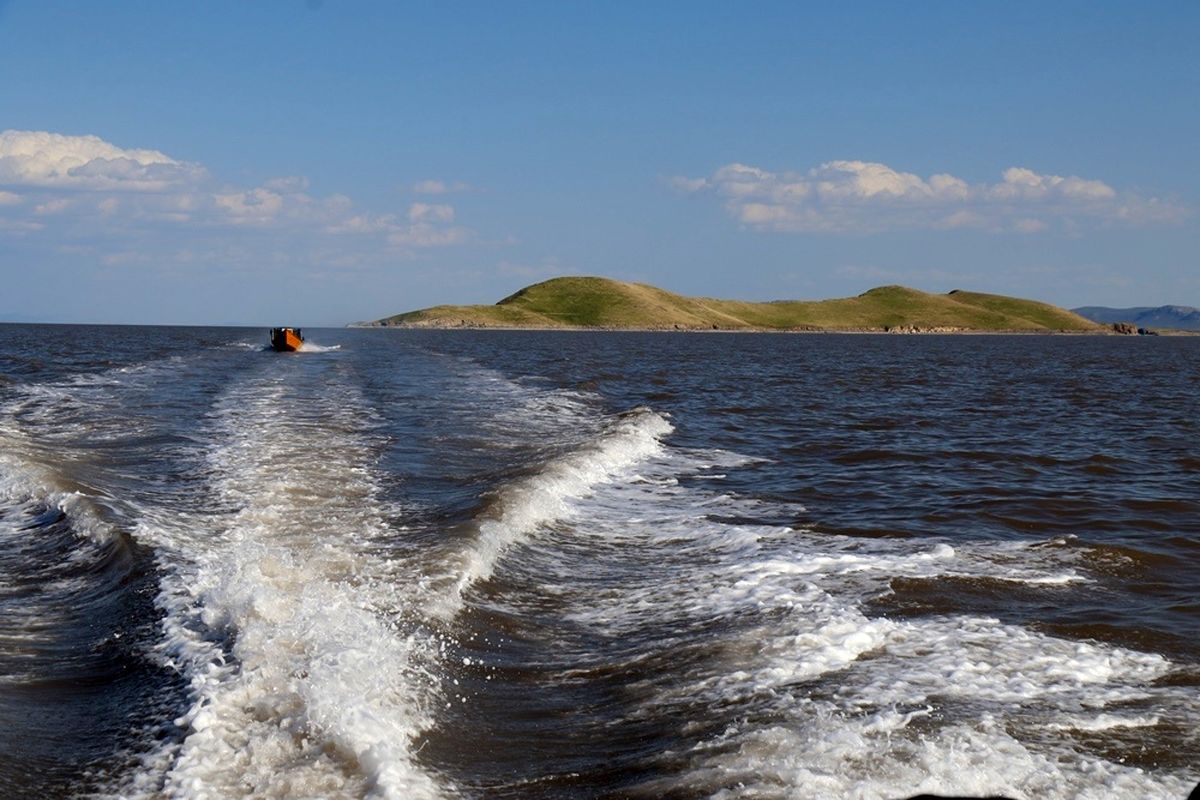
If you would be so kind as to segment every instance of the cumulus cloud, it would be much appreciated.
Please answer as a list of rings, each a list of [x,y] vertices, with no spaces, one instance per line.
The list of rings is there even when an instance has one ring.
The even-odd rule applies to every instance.
[[[672,186],[686,192],[712,192],[722,197],[730,214],[745,226],[759,231],[857,233],[905,229],[949,229],[960,228],[1037,233],[1057,222],[1070,226],[1083,222],[1140,224],[1178,221],[1186,211],[1170,203],[1116,190],[1099,180],[1039,173],[1020,166],[1003,171],[1000,182],[975,184],[943,172],[925,178],[878,163],[842,160],[825,163],[804,172],[774,172],[741,163],[725,165],[706,178],[672,178]]]
[[[381,252],[456,244],[470,239],[471,231],[455,224],[455,208],[446,203],[413,203],[402,213],[374,213],[356,208],[351,198],[337,193],[323,198],[311,196],[306,176],[286,176],[270,179],[257,186],[217,185],[201,165],[180,161],[158,150],[124,148],[92,135],[72,136],[57,133],[5,130],[0,136],[0,232],[27,234],[43,230],[106,236],[145,236],[158,229],[207,231],[213,228],[272,229],[311,240],[327,235],[354,236]],[[427,181],[424,187],[427,193],[444,194],[465,189],[465,184]]]
[[[202,180],[205,176],[204,170],[197,165],[175,160],[156,150],[120,148],[95,136],[72,136],[47,132],[6,130],[0,133],[0,185],[128,191],[159,191]]]

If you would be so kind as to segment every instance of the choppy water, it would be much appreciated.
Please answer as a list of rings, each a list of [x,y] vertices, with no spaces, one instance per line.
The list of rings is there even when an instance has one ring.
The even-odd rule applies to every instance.
[[[265,352],[265,330],[0,326],[0,797],[901,798],[923,791],[1035,798],[1183,798],[1200,778],[1200,339],[945,337],[310,331],[316,347],[299,355]]]

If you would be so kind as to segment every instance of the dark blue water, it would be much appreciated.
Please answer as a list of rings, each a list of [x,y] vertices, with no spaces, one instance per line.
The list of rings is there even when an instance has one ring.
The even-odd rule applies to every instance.
[[[924,791],[1043,798],[1183,797],[1200,778],[1200,609],[1194,580],[1200,566],[1200,339],[1159,337],[782,335],[348,330],[310,331],[307,353],[273,354],[259,330],[0,325],[0,795],[150,797],[904,797]]]

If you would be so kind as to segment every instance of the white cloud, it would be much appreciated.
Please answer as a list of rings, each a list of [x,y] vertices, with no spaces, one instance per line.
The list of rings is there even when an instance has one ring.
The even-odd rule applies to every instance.
[[[450,222],[454,220],[455,214],[453,206],[442,204],[435,204],[415,203],[410,206],[408,214],[409,219],[414,222]]]
[[[1037,233],[1043,231],[1048,227],[1047,223],[1041,220],[1029,218],[1023,218],[1013,221],[1013,229],[1021,233]]]
[[[398,223],[395,215],[382,215],[356,214],[351,216],[338,219],[327,227],[327,232],[338,234],[369,234],[390,232],[398,228]]]
[[[0,133],[0,185],[71,188],[89,190],[130,191],[160,191],[173,187],[202,180],[205,176],[204,170],[197,165],[175,160],[156,150],[120,148],[95,136],[71,136],[46,132],[6,130]]]
[[[404,219],[392,213],[379,215],[363,213],[341,216],[327,226],[326,231],[333,234],[359,236],[370,236],[381,235],[389,246],[401,248],[426,248],[458,244],[470,239],[470,229],[452,225],[455,218],[455,210],[451,205],[414,203],[409,208]]]
[[[216,206],[227,214],[232,221],[239,224],[264,224],[273,221],[284,208],[283,196],[264,188],[224,194],[213,195]]]
[[[401,213],[378,213],[356,208],[354,202],[342,193],[319,198],[308,194],[309,180],[303,176],[275,177],[258,186],[216,186],[202,166],[179,161],[158,150],[123,148],[95,136],[70,136],[56,133],[7,130],[0,133],[0,228],[5,234],[59,233],[112,239],[147,237],[160,228],[170,237],[191,231],[203,236],[212,228],[272,229],[319,245],[322,235],[351,235],[361,240],[356,246],[391,255],[398,248],[422,248],[456,244],[470,239],[471,230],[455,225],[455,207],[442,203],[414,203]],[[424,183],[425,191],[443,194],[467,189],[466,184],[431,181]],[[6,186],[22,186],[21,194],[1,188]]]
[[[426,222],[418,222],[404,228],[399,228],[388,235],[387,239],[390,244],[399,247],[413,247],[422,248],[451,245],[462,243],[469,237],[469,233],[466,229],[459,227],[438,227]]]
[[[0,217],[0,232],[22,235],[43,230],[45,228],[45,224],[41,222],[34,222],[26,220],[10,220]]]
[[[458,223],[455,206],[442,202],[415,202],[398,209],[364,209],[343,193],[319,197],[309,194],[309,180],[302,176],[279,176],[255,185],[220,185],[200,165],[182,162],[160,151],[124,148],[95,136],[73,136],[44,132],[6,131],[0,134],[0,240],[20,238],[52,248],[79,241],[89,241],[88,260],[112,268],[198,269],[213,266],[258,269],[300,258],[338,271],[338,264],[386,264],[424,249],[456,246],[473,240],[474,232]],[[466,184],[434,181],[420,185],[425,194],[443,195],[470,190]],[[199,254],[187,260],[168,255],[174,252]]]
[[[459,181],[449,182],[441,180],[430,179],[421,181],[413,185],[412,192],[419,194],[440,195],[454,193],[458,193],[470,191],[471,187],[467,184]]]
[[[54,198],[38,205],[34,209],[34,213],[40,215],[49,215],[58,214],[68,209],[72,202],[66,198]]]
[[[840,199],[868,199],[873,197],[923,199],[934,196],[935,189],[916,175],[898,172],[882,164],[857,161],[832,161],[810,172],[818,194],[823,198]],[[800,198],[807,195],[808,183],[801,181],[787,184],[789,190],[801,189]]]
[[[843,160],[827,162],[805,172],[774,172],[737,162],[722,167],[706,178],[671,178],[670,185],[688,192],[712,191],[723,197],[728,212],[743,225],[756,230],[791,232],[861,233],[906,229],[944,229],[965,228],[1032,233],[1048,230],[1055,221],[1068,228],[1084,222],[1140,224],[1178,221],[1187,211],[1171,203],[1116,190],[1099,180],[1039,173],[1024,167],[1008,168],[997,183],[972,184],[943,172],[926,178],[874,162]]]
[[[1026,168],[1013,167],[1004,171],[1002,183],[989,188],[994,197],[1007,198],[1019,197],[1030,198],[1044,198],[1055,194],[1065,197],[1088,199],[1109,199],[1116,196],[1116,191],[1099,180],[1087,180],[1076,177],[1064,177],[1053,175],[1040,175]]]
[[[934,222],[932,227],[942,229],[980,228],[986,226],[987,222],[986,218],[977,212],[966,210],[958,210],[947,214]]]

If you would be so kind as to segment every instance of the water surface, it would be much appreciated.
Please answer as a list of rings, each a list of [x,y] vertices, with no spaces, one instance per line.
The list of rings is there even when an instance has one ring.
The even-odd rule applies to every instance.
[[[1200,609],[1193,578],[1200,570],[1200,340],[1109,337],[784,335],[348,330],[310,331],[308,352],[275,355],[259,330],[0,325],[0,795],[129,797],[900,798],[923,791],[1037,798],[1183,798],[1200,777]]]

